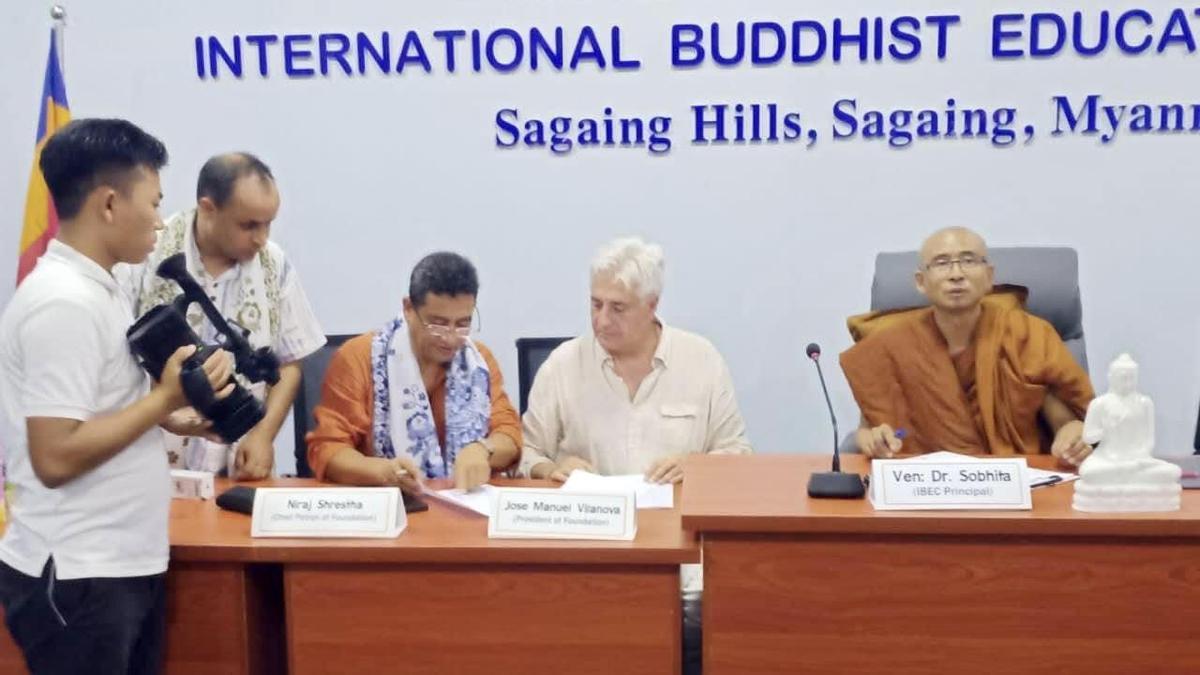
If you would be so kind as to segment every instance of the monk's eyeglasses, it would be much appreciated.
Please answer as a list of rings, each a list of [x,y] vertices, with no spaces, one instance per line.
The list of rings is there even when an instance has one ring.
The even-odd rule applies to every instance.
[[[953,269],[954,265],[958,265],[963,272],[973,272],[978,270],[987,265],[988,261],[986,256],[964,255],[958,258],[938,258],[924,266],[925,270],[933,274],[942,275],[949,274]]]

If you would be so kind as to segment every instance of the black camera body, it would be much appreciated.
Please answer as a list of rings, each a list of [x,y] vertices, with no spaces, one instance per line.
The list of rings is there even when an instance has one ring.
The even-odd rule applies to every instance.
[[[252,382],[276,383],[279,378],[279,361],[269,348],[253,349],[247,337],[250,332],[235,323],[224,318],[188,271],[184,254],[180,253],[165,259],[156,270],[159,276],[176,282],[184,292],[172,302],[154,307],[139,319],[126,333],[133,354],[152,377],[159,380],[167,361],[179,347],[194,345],[198,350],[183,363],[181,381],[186,397],[197,412],[212,422],[212,429],[227,443],[234,443],[263,419],[265,412],[262,404],[244,387],[235,381],[233,393],[218,401],[202,368],[203,363],[217,350],[224,349],[233,353],[236,371]],[[193,302],[198,303],[223,340],[219,345],[205,345],[187,323],[186,311]]]

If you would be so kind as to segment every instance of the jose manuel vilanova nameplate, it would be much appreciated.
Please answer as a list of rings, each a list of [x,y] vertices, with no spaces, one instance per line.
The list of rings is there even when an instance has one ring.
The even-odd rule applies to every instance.
[[[1027,466],[1025,458],[1000,458],[987,460],[969,459],[958,461],[873,460],[871,471],[871,499],[876,510],[976,510],[991,509],[1026,510],[1031,508],[1030,488],[1025,475]]]
[[[636,505],[633,491],[607,494],[566,492],[556,489],[524,488],[503,488],[497,490],[492,512],[488,520],[488,536],[495,538],[632,540],[636,533]]]
[[[397,536],[406,528],[407,518],[399,488],[258,488],[255,493],[251,533],[252,537],[349,537],[388,538]]]

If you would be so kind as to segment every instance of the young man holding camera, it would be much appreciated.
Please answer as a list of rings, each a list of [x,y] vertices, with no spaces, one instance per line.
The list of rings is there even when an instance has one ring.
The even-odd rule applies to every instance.
[[[175,424],[171,414],[187,404],[180,382],[181,365],[196,349],[190,345],[174,352],[154,387],[126,345],[126,331],[135,319],[111,272],[115,263],[140,263],[152,249],[161,223],[157,210],[161,197],[158,171],[167,162],[167,151],[159,141],[125,120],[85,119],[74,121],[52,136],[41,151],[40,166],[61,223],[59,234],[13,296],[0,318],[0,440],[8,452],[8,477],[13,487],[7,530],[0,542],[0,598],[8,627],[33,673],[155,673],[160,669],[165,621],[164,584],[168,558],[169,478],[160,424],[184,433],[201,433],[204,425]],[[228,396],[232,362],[227,353],[219,352],[202,364],[210,386]]]

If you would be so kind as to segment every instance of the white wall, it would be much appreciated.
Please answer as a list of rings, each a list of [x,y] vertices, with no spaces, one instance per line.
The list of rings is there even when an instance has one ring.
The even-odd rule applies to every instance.
[[[1144,389],[1158,401],[1160,452],[1188,452],[1200,393],[1197,244],[1194,216],[1196,134],[1123,137],[1107,147],[1085,136],[1052,137],[1051,95],[1100,93],[1113,102],[1200,102],[1195,56],[1177,50],[1161,55],[995,61],[989,55],[990,3],[967,2],[647,2],[297,2],[88,0],[68,3],[66,83],[74,116],[128,116],[166,141],[173,160],[164,175],[165,211],[188,206],[199,164],[218,150],[250,149],[274,166],[284,197],[274,237],[292,254],[327,332],[353,332],[378,327],[398,309],[412,263],[432,249],[456,249],[474,260],[482,275],[483,340],[494,347],[516,395],[515,337],[577,333],[587,329],[586,264],[595,246],[618,234],[639,233],[664,244],[669,257],[664,320],[711,337],[730,363],[753,444],[764,452],[825,452],[831,439],[818,384],[801,351],[809,340],[824,345],[832,394],[844,429],[854,424],[858,413],[833,357],[850,343],[843,320],[866,307],[874,252],[912,248],[935,227],[962,223],[981,230],[994,245],[1068,244],[1080,250],[1085,329],[1094,372],[1126,349],[1142,362]],[[191,41],[197,34],[335,32],[432,29],[622,25],[628,51],[644,61],[639,72],[410,73],[386,76],[198,80]],[[672,70],[667,56],[671,23],[915,14],[962,13],[946,60],[752,68]],[[9,234],[0,237],[0,279],[12,279],[48,34],[47,2],[5,6],[0,32],[0,212],[8,214]],[[924,142],[900,151],[860,140],[832,142],[830,105],[846,95],[872,106],[937,107],[952,95],[964,106],[1015,106],[1039,130],[1033,143],[1005,149],[965,139]],[[499,108],[519,107],[524,115],[598,115],[607,104],[619,113],[674,116],[672,152],[658,158],[641,149],[577,150],[564,158],[537,151],[495,149],[493,117]],[[813,150],[787,145],[696,147],[688,142],[690,104],[773,101],[802,111],[822,135]],[[1007,2],[1010,11],[1073,10],[1080,4]],[[290,433],[279,443],[281,470],[290,468]],[[1170,3],[1142,2],[1164,20]]]

